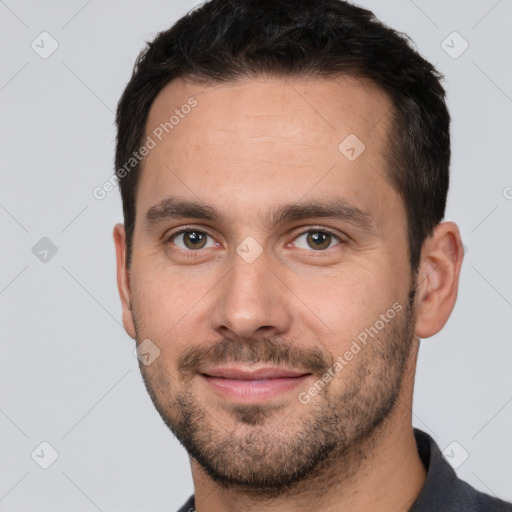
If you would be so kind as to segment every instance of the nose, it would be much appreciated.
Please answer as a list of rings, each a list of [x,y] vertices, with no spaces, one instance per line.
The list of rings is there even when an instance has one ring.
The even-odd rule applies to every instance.
[[[292,311],[293,305],[290,291],[278,274],[278,270],[272,268],[264,250],[255,261],[247,262],[238,254],[234,254],[232,267],[223,278],[220,286],[215,289],[215,303],[211,317],[212,328],[227,337],[253,338],[281,335],[290,329],[292,322]]]

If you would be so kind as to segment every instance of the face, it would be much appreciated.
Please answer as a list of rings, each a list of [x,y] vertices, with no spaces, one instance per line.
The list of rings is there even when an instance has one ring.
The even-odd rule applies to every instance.
[[[123,318],[126,329],[147,355],[140,366],[148,392],[161,416],[202,469],[219,484],[271,491],[308,478],[329,456],[338,458],[368,437],[391,416],[399,392],[414,333],[413,285],[409,270],[406,216],[402,201],[388,181],[385,154],[390,106],[387,96],[374,86],[348,77],[334,80],[253,80],[210,86],[174,81],[159,94],[151,108],[146,133],[155,143],[146,156],[137,194],[132,264],[129,274],[129,299]]]

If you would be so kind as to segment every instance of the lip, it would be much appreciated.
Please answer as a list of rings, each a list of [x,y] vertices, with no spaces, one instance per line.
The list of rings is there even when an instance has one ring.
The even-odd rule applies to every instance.
[[[244,368],[240,367],[219,367],[205,370],[200,372],[209,377],[218,377],[227,379],[244,380],[257,380],[268,379],[291,378],[299,377],[308,374],[308,372],[275,367],[263,367],[256,369],[248,367]]]
[[[211,389],[222,398],[241,403],[257,403],[267,401],[295,388],[312,375],[302,371],[272,367],[268,367],[255,369],[247,367],[243,368],[237,367],[219,367],[205,370],[200,374]]]

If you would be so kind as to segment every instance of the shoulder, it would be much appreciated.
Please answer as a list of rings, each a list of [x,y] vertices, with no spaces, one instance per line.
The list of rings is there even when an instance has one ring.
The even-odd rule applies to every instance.
[[[421,492],[409,512],[432,512],[436,511],[451,512],[512,512],[512,504],[501,500],[479,491],[458,477],[454,470],[445,459],[435,441],[426,433],[418,429],[414,429],[419,454],[427,471],[427,477]]]

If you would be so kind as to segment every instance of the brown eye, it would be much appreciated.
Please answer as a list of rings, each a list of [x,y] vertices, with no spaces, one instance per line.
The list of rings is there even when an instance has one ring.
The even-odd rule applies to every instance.
[[[331,242],[332,237],[329,233],[323,232],[310,232],[307,237],[307,241],[310,246],[311,247],[316,250],[328,248]]]
[[[209,235],[203,231],[195,230],[185,230],[175,234],[171,237],[169,241],[173,241],[177,247],[186,250],[196,250],[205,248],[208,240]],[[214,246],[214,244],[210,246]]]
[[[328,231],[320,230],[310,230],[299,235],[296,239],[295,244],[298,248],[307,249],[312,249],[316,251],[322,251],[331,247],[333,241],[341,241],[340,237]]]

